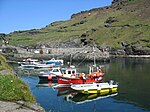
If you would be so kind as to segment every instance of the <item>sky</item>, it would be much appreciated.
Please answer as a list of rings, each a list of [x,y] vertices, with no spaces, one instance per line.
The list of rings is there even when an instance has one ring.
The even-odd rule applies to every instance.
[[[111,5],[112,0],[0,0],[0,33],[3,33],[8,34],[8,33],[20,30],[24,30],[37,29],[44,27],[49,24],[56,21],[67,20],[71,18],[71,15],[82,11],[89,10],[95,8]]]

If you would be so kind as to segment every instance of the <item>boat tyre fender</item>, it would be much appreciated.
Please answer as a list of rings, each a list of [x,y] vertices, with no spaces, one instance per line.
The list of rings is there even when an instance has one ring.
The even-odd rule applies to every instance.
[[[99,77],[98,80],[102,80],[103,78],[104,77]]]
[[[95,80],[99,81],[103,80],[103,77],[97,77],[99,78],[95,78]]]
[[[93,78],[97,78],[101,76],[99,72],[94,72],[88,75],[90,76],[88,77]]]

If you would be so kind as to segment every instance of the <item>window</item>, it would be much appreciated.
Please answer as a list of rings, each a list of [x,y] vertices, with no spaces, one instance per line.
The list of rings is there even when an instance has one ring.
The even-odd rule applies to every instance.
[[[58,69],[54,69],[53,72],[59,72],[59,70]]]
[[[71,74],[71,71],[68,71],[68,74]]]

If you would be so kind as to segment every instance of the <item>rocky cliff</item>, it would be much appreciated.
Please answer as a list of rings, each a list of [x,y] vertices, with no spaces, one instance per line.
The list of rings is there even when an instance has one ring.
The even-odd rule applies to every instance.
[[[128,55],[130,54],[135,55],[146,54],[150,55],[150,10],[150,0],[113,0],[112,5],[93,9],[85,11],[80,12],[72,15],[70,20],[62,21],[58,21],[51,23],[45,27],[41,29],[35,29],[24,31],[16,31],[5,36],[9,41],[9,43],[17,46],[26,47],[39,47],[43,45],[47,47],[54,48],[72,48],[86,46],[91,46],[93,45],[100,49],[107,49],[113,54],[117,54]]]

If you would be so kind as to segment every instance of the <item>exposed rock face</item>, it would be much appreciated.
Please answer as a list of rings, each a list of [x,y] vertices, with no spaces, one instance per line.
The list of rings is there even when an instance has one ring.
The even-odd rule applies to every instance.
[[[4,47],[3,49],[2,47],[2,52],[5,53],[17,53],[17,50],[14,48],[8,47]]]
[[[0,101],[0,112],[45,112],[45,110],[38,105],[36,104],[32,104],[26,105],[25,102],[20,101],[14,102],[12,102]]]
[[[145,48],[141,46],[135,47],[137,46],[129,46],[124,49],[127,55],[150,55],[150,50]]]
[[[148,45],[150,42],[150,41],[145,39],[143,40],[142,38],[141,40],[134,42],[130,43],[123,41],[121,43],[122,49],[116,49],[112,48],[110,52],[111,55],[140,55],[138,56],[143,55],[150,55],[150,45],[149,47]],[[147,46],[142,46],[138,45],[141,41],[147,43],[147,45]]]
[[[52,47],[57,48],[76,48],[81,47],[80,40],[78,39],[73,39],[71,40],[71,39],[64,42],[59,42],[55,43],[54,41],[54,45],[50,46]]]
[[[21,37],[16,40],[19,43],[18,41],[27,41],[29,40],[34,41],[34,38],[38,37],[35,43],[34,42],[31,49],[37,48],[38,49],[42,47],[43,45],[49,48],[80,48],[87,45],[92,46],[90,45],[94,43],[101,47],[105,43],[107,47],[111,47],[110,50],[111,54],[123,55],[128,54],[145,54],[143,53],[149,54],[150,50],[149,32],[150,22],[149,24],[150,12],[150,0],[112,0],[112,5],[98,8],[91,9],[91,10],[82,11],[71,16],[71,20],[63,21],[57,21],[52,23],[41,29],[35,29],[24,31],[20,31],[12,33],[10,36],[14,37],[18,35],[23,36],[21,39]],[[39,37],[43,38],[45,36],[40,34],[45,34],[46,32],[46,39],[40,40],[40,38],[38,42]],[[124,41],[131,42],[123,45],[120,41]],[[32,46],[27,44],[23,46],[27,48],[29,48]],[[54,38],[50,36],[52,34],[50,33],[55,33]],[[24,35],[27,35],[28,38],[24,38]],[[2,37],[6,36],[3,34],[1,34]],[[34,34],[33,38],[29,37]],[[63,39],[61,39],[61,35],[63,35]],[[109,39],[109,41],[106,40]],[[102,32],[107,32],[105,33]]]
[[[0,73],[0,75],[5,75],[10,74],[12,73],[8,70],[1,70]]]
[[[137,46],[137,42],[138,43],[140,42],[138,41],[134,43],[127,44],[129,43],[123,42],[122,43],[123,48],[124,46],[124,50],[127,55],[150,55],[150,48],[147,46],[143,47],[145,46]],[[146,42],[148,43],[150,41],[147,40]],[[143,41],[143,40],[142,39],[142,41]]]
[[[129,0],[113,0],[112,3],[112,5],[122,5],[126,4]]]
[[[107,20],[103,23],[105,23],[105,27],[111,27],[111,24],[115,22],[119,22],[118,21],[115,17],[111,17],[107,18]]]

